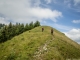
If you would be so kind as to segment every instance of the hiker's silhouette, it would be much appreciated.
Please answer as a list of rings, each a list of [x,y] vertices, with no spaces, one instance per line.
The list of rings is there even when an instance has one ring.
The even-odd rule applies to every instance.
[[[51,27],[51,35],[53,35],[53,29]]]
[[[44,30],[44,28],[42,28],[42,33]]]

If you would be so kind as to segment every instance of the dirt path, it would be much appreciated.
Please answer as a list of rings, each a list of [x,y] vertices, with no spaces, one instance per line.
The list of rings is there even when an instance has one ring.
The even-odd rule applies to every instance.
[[[44,53],[45,52],[49,51],[48,50],[47,46],[49,45],[47,44],[51,44],[49,43],[55,39],[53,37],[51,40],[47,40],[44,44],[45,45],[43,45],[38,48],[38,51],[35,52],[34,55],[35,60],[43,60],[42,57],[42,56]]]

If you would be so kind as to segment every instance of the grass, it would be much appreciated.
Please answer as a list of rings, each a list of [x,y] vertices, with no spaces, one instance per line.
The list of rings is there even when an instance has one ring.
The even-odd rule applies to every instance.
[[[51,36],[50,31],[51,27],[47,26],[40,26],[35,28],[31,30],[30,29],[30,33],[29,31],[24,32],[21,34],[17,36],[16,36],[13,38],[12,39],[0,44],[0,60],[40,60],[39,58],[43,59],[44,60],[51,60],[53,59],[58,60],[73,59],[80,59],[80,45],[73,41],[67,37],[66,38],[65,34],[61,33],[61,32],[56,30],[55,28],[54,31],[54,36]],[[46,41],[50,42],[47,44],[47,50],[42,52],[40,56],[41,57],[34,57],[35,53],[39,51],[39,47],[44,46],[44,45],[46,42]],[[41,28],[44,27],[44,32],[41,31]],[[51,42],[48,41],[52,40],[51,41]]]

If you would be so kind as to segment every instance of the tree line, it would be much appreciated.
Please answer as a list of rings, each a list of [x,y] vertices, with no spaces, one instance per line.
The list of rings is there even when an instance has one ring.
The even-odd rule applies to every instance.
[[[40,22],[38,21],[37,21],[34,23],[32,22],[28,24],[28,23],[25,25],[22,23],[23,24],[17,23],[15,25],[10,22],[9,25],[5,25],[4,27],[0,29],[0,43],[4,42],[10,39],[15,36],[20,34],[24,32],[32,29],[36,27],[40,26]]]
[[[0,29],[4,26],[6,25],[1,23],[0,24]]]

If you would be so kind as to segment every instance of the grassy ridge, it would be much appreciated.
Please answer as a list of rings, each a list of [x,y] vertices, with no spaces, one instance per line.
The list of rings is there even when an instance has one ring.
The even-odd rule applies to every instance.
[[[39,59],[46,60],[54,60],[52,59],[59,60],[72,59],[76,59],[80,58],[80,45],[79,45],[75,42],[68,38],[62,33],[58,31],[55,29],[54,30],[54,36],[51,36],[50,31],[51,27],[47,26],[39,26],[41,27],[37,27],[29,31],[27,31],[17,36],[16,36],[10,40],[9,40],[6,42],[0,44],[0,60],[41,60]],[[41,32],[41,28],[44,27],[44,32]],[[46,43],[46,48],[48,49],[44,50],[43,48]],[[38,55],[40,56],[38,57],[33,57],[36,56]],[[41,51],[39,55],[38,53],[40,51]],[[36,53],[37,51],[37,55]]]

